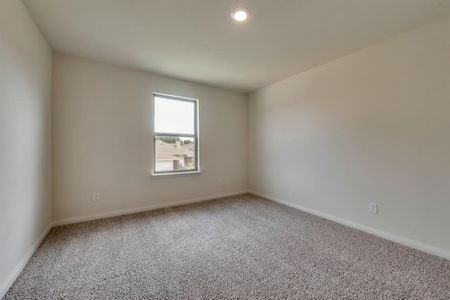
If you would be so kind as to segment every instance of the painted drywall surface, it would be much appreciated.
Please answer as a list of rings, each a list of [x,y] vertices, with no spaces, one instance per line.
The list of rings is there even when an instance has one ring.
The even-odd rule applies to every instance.
[[[245,95],[197,84],[105,64],[61,54],[54,56],[53,97],[53,183],[55,220],[73,218],[182,200],[246,190],[247,185],[246,162],[247,143],[246,100]],[[200,162],[202,174],[164,177],[150,176],[153,160],[152,112],[152,98],[154,92],[190,97],[199,99]],[[92,202],[92,195],[100,192],[100,201]]]
[[[51,222],[51,189],[50,144],[51,79],[52,63],[51,50],[37,28],[21,1],[11,0],[1,0],[0,5],[0,242],[0,285],[4,284],[10,274],[28,253]]]
[[[446,18],[321,66],[256,91],[249,96],[249,188],[260,193],[334,216],[424,243],[449,252],[450,245],[450,18]],[[368,201],[379,203],[379,215],[369,214]]]

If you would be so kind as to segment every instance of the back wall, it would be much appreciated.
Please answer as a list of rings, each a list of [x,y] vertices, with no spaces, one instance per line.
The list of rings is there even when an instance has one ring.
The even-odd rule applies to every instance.
[[[54,57],[53,96],[53,185],[54,217],[57,223],[84,218],[94,215],[141,208],[156,205],[164,205],[184,200],[226,195],[245,191],[247,186],[246,161],[247,145],[246,98],[243,94],[106,64],[57,53]],[[152,122],[152,97],[154,92],[190,97],[199,99],[200,162],[202,171],[201,175],[151,176],[153,151]],[[100,193],[100,200],[96,202],[91,201],[94,193]]]

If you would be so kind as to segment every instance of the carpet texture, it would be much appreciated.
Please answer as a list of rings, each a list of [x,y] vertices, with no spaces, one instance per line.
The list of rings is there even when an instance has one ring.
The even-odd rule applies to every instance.
[[[76,224],[53,229],[8,292],[4,299],[222,299],[226,298],[259,299],[450,299],[450,262],[290,208],[250,195],[242,195],[208,202]]]

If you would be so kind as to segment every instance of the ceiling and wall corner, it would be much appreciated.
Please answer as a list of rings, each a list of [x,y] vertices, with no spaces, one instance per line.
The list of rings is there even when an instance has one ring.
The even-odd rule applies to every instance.
[[[374,1],[348,0],[333,1],[327,0],[246,0],[241,2],[250,10],[251,18],[244,24],[236,24],[229,16],[235,1],[185,0],[135,0],[131,1],[113,0],[84,0],[70,1],[48,0],[23,0],[27,7],[55,51],[177,78],[240,91],[248,92],[366,47],[450,13],[450,0],[378,0]]]
[[[0,272],[0,297],[17,275],[52,224],[52,179],[51,164],[58,153],[69,156],[74,153],[61,148],[57,154],[50,152],[53,126],[50,122],[51,74],[52,55],[58,52],[56,71],[60,74],[58,94],[80,110],[72,110],[67,106],[56,108],[68,116],[58,128],[72,129],[70,122],[78,124],[86,132],[79,138],[99,147],[117,144],[115,139],[105,136],[109,143],[98,140],[94,132],[82,127],[80,117],[95,118],[95,112],[102,116],[102,101],[116,99],[116,106],[105,105],[106,109],[116,110],[119,122],[107,118],[94,119],[104,125],[112,124],[125,131],[124,137],[138,127],[142,135],[146,127],[132,117],[122,115],[122,111],[140,111],[145,106],[143,94],[157,86],[210,97],[209,110],[229,113],[211,116],[215,124],[207,133],[212,136],[225,128],[231,132],[240,132],[239,136],[230,135],[207,151],[212,162],[230,144],[242,142],[262,134],[252,131],[261,119],[255,117],[255,113],[266,117],[265,124],[276,142],[271,145],[271,138],[265,138],[255,155],[268,154],[280,139],[270,121],[275,119],[264,112],[275,96],[281,103],[292,94],[308,92],[314,85],[298,91],[296,77],[269,87],[269,85],[410,30],[450,14],[450,0],[283,0],[244,0],[251,17],[243,24],[237,24],[229,18],[234,1],[189,0],[75,0],[71,1],[47,0],[0,1],[0,21],[7,20],[0,28],[1,65],[0,80],[4,82],[3,99],[5,128],[15,128],[20,135],[2,134],[2,139],[8,147],[2,150],[4,183],[13,182],[5,185],[8,202],[2,218],[2,241],[9,246],[1,251]],[[449,251],[449,241],[441,238],[441,229],[449,226],[445,215],[449,202],[440,195],[446,195],[447,140],[432,135],[448,128],[446,115],[448,70],[438,57],[446,57],[446,26],[439,29],[425,36],[424,40],[444,33],[443,38],[433,39],[435,45],[423,51],[432,53],[421,63],[431,61],[437,71],[427,77],[413,72],[405,74],[419,80],[408,96],[417,100],[414,108],[422,123],[434,125],[420,127],[425,146],[419,148],[409,147],[411,165],[400,159],[394,160],[392,165],[404,163],[399,170],[408,171],[418,162],[429,169],[423,175],[420,169],[405,186],[419,189],[412,206],[420,209],[404,209],[412,197],[388,185],[384,192],[391,191],[400,195],[398,203],[388,202],[380,203],[382,209],[391,207],[392,222],[382,225],[373,220],[369,225],[393,233]],[[313,97],[322,99],[323,81],[339,91],[348,105],[335,108],[332,103],[311,102],[309,121],[316,111],[332,112],[331,120],[343,120],[341,126],[352,125],[362,142],[366,137],[363,125],[374,125],[385,117],[394,125],[399,123],[388,103],[377,102],[372,106],[385,113],[373,116],[372,123],[366,124],[357,118],[343,118],[358,108],[367,113],[369,108],[358,100],[368,91],[378,87],[364,80],[358,89],[346,89],[345,78],[360,75],[345,70],[353,67],[366,70],[379,67],[371,59],[358,59],[382,48],[403,58],[402,47],[386,47],[382,45],[325,66],[333,69],[325,74],[319,69],[300,76],[304,85],[305,78],[318,85]],[[233,164],[226,164],[228,177],[218,179],[220,168],[215,167],[203,186],[210,186],[212,194],[246,188],[246,180],[251,177],[250,188],[292,202],[295,196],[311,192],[302,205],[361,223],[360,217],[342,211],[353,195],[340,194],[344,203],[316,202],[311,205],[313,199],[326,198],[308,190],[287,193],[268,178],[272,172],[260,172],[252,165],[247,177],[246,155],[256,147],[250,143],[251,148],[232,149]],[[135,207],[146,204],[146,195],[153,192],[142,174],[141,161],[134,160],[138,176],[128,178],[144,189],[132,195]],[[116,195],[113,205],[98,206],[96,217],[119,212],[124,199],[130,198],[130,193]],[[303,122],[306,138],[310,129],[319,143],[330,143],[334,148],[332,132],[340,127],[332,127],[330,132],[312,132],[316,129]],[[416,215],[424,216],[423,228],[408,227],[398,221]],[[126,105],[119,98],[120,93],[142,93],[134,107]],[[246,93],[265,87],[253,100],[247,101],[245,95],[204,86],[207,85]],[[389,133],[384,136],[374,129],[376,139],[388,138],[409,127],[403,125],[394,130],[380,126]],[[394,108],[407,122],[414,118],[402,110],[411,103],[398,101]],[[116,172],[110,182],[97,178],[97,183],[116,188],[123,184]],[[317,183],[317,193],[326,193],[322,181],[312,182],[315,178],[308,178],[302,184],[312,187]],[[60,218],[72,217],[70,204],[56,208]],[[333,147],[321,147],[315,152],[311,144],[303,144],[302,151],[312,150],[313,157]],[[73,188],[68,191],[74,200],[91,192]],[[73,171],[64,171],[68,182],[82,173],[75,165]],[[75,78],[87,86],[98,84],[89,92],[77,89]],[[324,169],[315,169],[316,175],[327,168],[324,163],[339,152],[335,152],[318,162]],[[421,91],[427,100],[431,90],[436,97],[425,103],[416,99]],[[114,154],[118,157],[130,149],[118,143]],[[116,84],[111,91],[103,79],[108,76]],[[417,137],[415,132],[410,135],[398,135],[413,143]],[[78,207],[77,215],[88,213],[87,205]],[[194,179],[186,177],[177,181],[188,186]],[[435,196],[432,204],[420,202],[429,195]],[[96,107],[84,116],[83,105]],[[140,70],[146,73],[106,65],[99,62]],[[290,172],[274,173],[279,181]],[[375,151],[370,142],[358,145]],[[189,81],[183,82],[153,74],[159,74]],[[363,211],[365,204],[359,203],[352,208]],[[379,165],[364,170],[370,173],[380,169]],[[388,73],[385,78],[376,77],[390,86]],[[427,85],[441,84],[437,89],[427,89]],[[320,134],[330,134],[331,138],[320,140]],[[333,73],[344,72],[332,80],[328,80]],[[379,173],[379,181],[384,181],[387,173]],[[351,179],[353,184],[364,179],[360,176]],[[286,113],[294,113],[297,102]],[[158,185],[170,187],[169,180]],[[420,182],[426,182],[427,186],[420,190]],[[431,155],[415,158],[426,151]],[[303,156],[306,165],[314,163]],[[324,171],[323,178],[334,175]],[[85,79],[84,70],[92,70]],[[330,187],[336,189],[343,188],[343,184]],[[247,126],[253,127],[250,131],[241,130]],[[205,198],[192,196],[191,201]],[[37,24],[26,14],[26,8]],[[139,145],[134,135],[131,142]],[[395,69],[400,73],[408,67]],[[419,197],[424,190],[430,193]],[[383,91],[376,88],[374,95]],[[96,101],[85,102],[90,97]],[[351,131],[340,131],[351,135]]]

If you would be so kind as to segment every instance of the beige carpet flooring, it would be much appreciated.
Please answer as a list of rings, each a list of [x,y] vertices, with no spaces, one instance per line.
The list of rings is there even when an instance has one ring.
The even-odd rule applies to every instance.
[[[4,299],[450,299],[450,262],[287,207],[250,195],[244,195],[190,205],[118,217],[54,228],[8,292]]]

